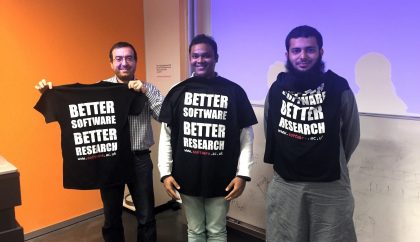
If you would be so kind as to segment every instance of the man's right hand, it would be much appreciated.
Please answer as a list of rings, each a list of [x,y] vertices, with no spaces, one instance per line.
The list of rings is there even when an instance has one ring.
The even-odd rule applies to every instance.
[[[174,176],[169,176],[165,178],[163,182],[164,188],[165,188],[168,195],[172,198],[176,200],[178,200],[180,199],[179,195],[176,191],[176,189],[180,190],[180,187],[173,177]]]
[[[47,89],[51,89],[53,88],[52,83],[53,82],[48,82],[44,79],[43,79],[38,83],[39,84],[35,86],[35,90],[36,88],[41,94],[47,90]]]

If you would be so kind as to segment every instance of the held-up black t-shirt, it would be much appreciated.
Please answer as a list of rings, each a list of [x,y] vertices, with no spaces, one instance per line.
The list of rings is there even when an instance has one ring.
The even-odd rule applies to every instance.
[[[171,128],[171,143],[173,158],[172,175],[180,185],[180,192],[187,195],[207,197],[226,196],[225,188],[236,175],[240,148],[240,135],[241,129],[257,123],[254,112],[245,92],[239,85],[221,77],[207,78],[193,77],[182,82],[173,88],[166,97],[162,106],[159,119]]]
[[[105,82],[101,82],[94,84],[74,84],[58,86],[44,92],[34,108],[44,116],[47,123],[56,121],[60,124],[61,132],[61,144],[63,160],[63,184],[65,188],[74,189],[95,189],[111,185],[125,183],[132,175],[133,166],[128,119],[128,115],[135,115],[140,113],[144,106],[146,99],[144,95],[128,89],[128,85]]]

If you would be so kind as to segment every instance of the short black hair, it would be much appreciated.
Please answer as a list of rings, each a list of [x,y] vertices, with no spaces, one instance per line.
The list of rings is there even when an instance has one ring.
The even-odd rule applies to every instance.
[[[318,30],[313,27],[305,25],[300,26],[296,27],[295,28],[291,30],[287,36],[285,41],[286,51],[289,51],[290,43],[290,39],[295,38],[305,37],[306,38],[311,37],[315,37],[319,48],[320,50],[323,46],[323,40],[322,36]]]
[[[198,35],[197,35],[192,39],[190,44],[189,47],[189,52],[191,55],[191,49],[193,45],[199,44],[204,43],[202,44],[207,44],[211,46],[214,52],[216,60],[218,60],[218,57],[217,44],[213,37],[204,34],[200,34]]]
[[[127,42],[118,42],[114,44],[111,48],[109,52],[109,58],[111,63],[113,60],[113,53],[112,55],[113,50],[119,48],[128,47],[132,49],[134,53],[134,58],[137,62],[137,53],[134,47],[134,46]]]

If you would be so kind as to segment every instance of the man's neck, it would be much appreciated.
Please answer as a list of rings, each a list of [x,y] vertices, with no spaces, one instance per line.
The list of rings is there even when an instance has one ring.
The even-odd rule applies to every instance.
[[[125,78],[126,79],[121,79],[117,76],[115,76],[118,83],[127,83],[131,80],[135,80],[135,77]]]

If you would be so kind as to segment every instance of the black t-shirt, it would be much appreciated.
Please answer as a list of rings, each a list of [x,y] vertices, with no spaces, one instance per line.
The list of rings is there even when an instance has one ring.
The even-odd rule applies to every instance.
[[[254,112],[246,94],[240,86],[222,77],[206,78],[193,77],[182,82],[173,88],[166,97],[162,106],[159,120],[168,124],[171,129],[171,142],[173,157],[172,175],[181,187],[180,193],[194,196],[213,197],[226,195],[226,187],[236,174],[240,149],[240,133],[241,129],[257,123]]]
[[[124,183],[132,177],[133,166],[128,119],[128,115],[134,115],[139,114],[145,105],[146,97],[129,89],[126,84],[120,84],[105,82],[101,82],[94,84],[74,84],[58,86],[44,92],[34,108],[43,114],[47,123],[56,121],[60,124],[61,132],[61,144],[63,160],[63,184],[65,188],[76,189],[95,189],[111,185]]]
[[[289,73],[280,73],[276,81],[272,85],[269,91],[268,100],[269,105],[267,121],[266,147],[264,161],[274,164],[274,169],[284,180],[299,181],[326,182],[340,179],[340,161],[339,157],[340,141],[340,118],[341,96],[343,92],[349,88],[346,80],[329,70],[317,78],[307,80],[307,86],[299,85],[300,89],[288,84],[302,82]]]

